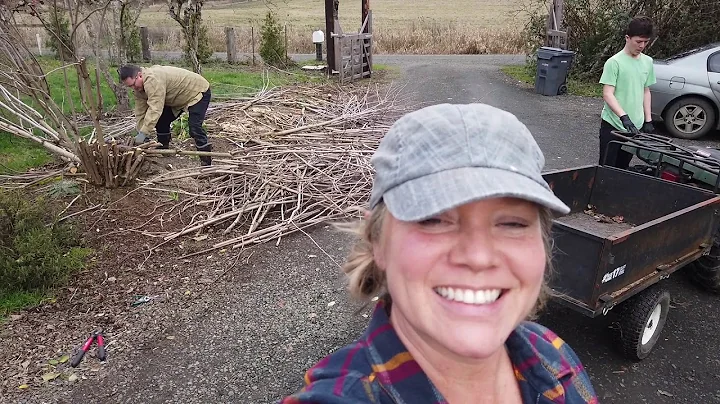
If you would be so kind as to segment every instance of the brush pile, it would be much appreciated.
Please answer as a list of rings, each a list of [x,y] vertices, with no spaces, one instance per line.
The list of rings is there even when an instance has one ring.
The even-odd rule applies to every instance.
[[[180,178],[199,177],[209,178],[210,186],[198,193],[182,192],[181,211],[189,209],[195,213],[190,222],[180,231],[165,235],[163,244],[184,235],[198,233],[211,227],[221,229],[224,235],[232,233],[233,237],[187,256],[229,246],[238,247],[269,241],[327,220],[352,216],[358,213],[357,209],[367,203],[371,189],[372,170],[369,161],[380,140],[400,113],[397,89],[382,92],[377,88],[371,91],[366,87],[354,90],[329,85],[317,87],[294,87],[261,92],[253,99],[217,105],[208,113],[208,126],[212,126],[213,137],[223,137],[234,146],[229,158],[215,159],[212,166],[172,171],[147,180],[144,187],[165,192],[178,192],[162,186]]]

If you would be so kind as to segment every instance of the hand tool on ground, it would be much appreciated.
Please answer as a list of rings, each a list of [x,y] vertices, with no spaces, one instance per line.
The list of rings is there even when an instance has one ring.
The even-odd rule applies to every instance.
[[[135,296],[136,300],[130,305],[133,307],[146,303],[159,297],[159,295],[154,295],[156,296]]]
[[[71,367],[77,367],[81,361],[85,354],[90,348],[93,342],[96,341],[98,345],[96,353],[96,357],[101,361],[106,361],[106,352],[104,344],[104,337],[101,330],[99,330],[92,333],[90,337],[84,343],[81,348],[73,357],[70,363]]]

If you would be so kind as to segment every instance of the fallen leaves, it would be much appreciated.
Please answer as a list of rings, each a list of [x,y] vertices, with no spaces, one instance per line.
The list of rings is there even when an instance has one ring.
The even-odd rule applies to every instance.
[[[60,376],[60,373],[54,372],[48,372],[50,373],[43,374],[42,377],[43,381],[48,382],[52,380],[53,380],[59,376]]]
[[[606,215],[596,212],[596,207],[592,205],[588,205],[588,209],[584,210],[584,213],[593,217],[597,221],[601,223],[612,223],[612,222],[620,224],[625,222],[623,216],[618,215],[610,217]]]

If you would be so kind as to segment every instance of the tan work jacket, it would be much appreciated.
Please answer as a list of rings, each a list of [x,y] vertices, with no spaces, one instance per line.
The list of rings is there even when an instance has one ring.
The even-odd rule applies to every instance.
[[[176,116],[182,111],[195,104],[202,98],[202,93],[209,89],[209,82],[199,74],[178,67],[154,65],[148,68],[142,68],[143,86],[145,91],[135,91],[135,114],[137,121],[137,130],[147,134],[152,132],[163,111],[165,106],[171,107]]]

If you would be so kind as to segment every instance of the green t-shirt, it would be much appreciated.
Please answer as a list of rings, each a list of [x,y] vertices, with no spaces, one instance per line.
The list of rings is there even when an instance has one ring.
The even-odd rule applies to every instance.
[[[638,58],[634,58],[621,50],[606,61],[600,81],[601,84],[615,86],[614,95],[623,109],[637,128],[641,128],[644,123],[644,112],[643,108],[644,88],[650,86],[656,82],[652,58],[644,54],[640,54]],[[618,116],[605,103],[600,117],[619,130],[625,130]]]

